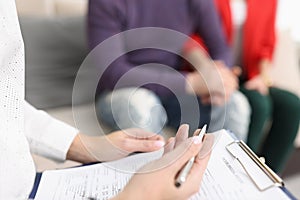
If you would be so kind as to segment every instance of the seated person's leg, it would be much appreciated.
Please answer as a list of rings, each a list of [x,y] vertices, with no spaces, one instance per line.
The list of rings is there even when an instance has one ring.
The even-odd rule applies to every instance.
[[[266,156],[266,161],[275,171],[280,172],[283,168],[290,154],[293,149],[293,144],[298,131],[299,126],[300,110],[300,101],[298,97],[291,93],[287,91],[275,88],[270,88],[270,95],[272,99],[273,103],[272,125],[269,133],[265,141],[262,152],[262,156]]]
[[[174,95],[162,99],[163,104],[167,113],[168,119],[168,123],[167,125],[177,130],[180,125],[181,124],[185,123],[189,124],[190,128],[188,129],[190,130],[189,135],[191,136],[196,129],[200,127],[201,128],[204,124],[208,124],[209,126],[210,118],[211,106],[209,105],[204,105],[200,103],[200,99],[197,97],[191,95],[185,94],[187,95],[182,95],[178,97]]]
[[[218,130],[223,128],[232,130],[240,138],[247,136],[250,114],[250,107],[246,98],[240,92],[236,92],[226,106],[222,106],[214,107],[211,110],[211,105],[206,105],[202,104],[200,99],[191,95],[184,95],[177,98],[181,99],[179,100],[174,96],[162,100],[162,101],[167,113],[168,119],[168,125],[176,129],[183,123],[188,123],[190,126],[190,131],[203,126],[204,124],[208,124],[210,128],[209,129],[210,132]],[[198,104],[199,105],[195,105],[195,98]],[[197,107],[198,107],[199,112],[196,111]],[[184,112],[183,114],[180,112]]]
[[[142,128],[149,131],[160,133],[165,124],[167,119],[165,110],[162,106],[161,102],[155,94],[149,90],[142,88],[121,88],[123,89],[118,89],[111,92],[105,92],[101,95],[99,97],[96,104],[97,113],[100,120],[101,120],[112,128],[116,130],[130,128]]]
[[[255,90],[248,90],[242,87],[241,88],[242,93],[247,97],[247,98],[251,107],[251,115],[247,143],[251,149],[257,153],[258,153],[260,148],[262,144],[262,141],[265,135],[264,136],[264,131],[266,123],[270,118],[272,108],[271,104],[271,100],[269,96],[262,95],[258,92]]]
[[[211,121],[209,131],[211,132],[219,130],[224,128],[229,130],[233,132],[237,137],[239,139],[246,141],[247,139],[248,131],[250,120],[251,109],[247,99],[246,98],[241,92],[237,91],[232,94],[232,95],[228,102],[223,106],[212,106]]]

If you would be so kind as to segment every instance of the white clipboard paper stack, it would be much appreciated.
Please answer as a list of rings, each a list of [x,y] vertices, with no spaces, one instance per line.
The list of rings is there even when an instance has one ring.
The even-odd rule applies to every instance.
[[[224,129],[214,133],[216,140],[208,166],[198,193],[189,199],[194,200],[240,200],[245,199],[254,200],[263,200],[267,199],[280,200],[295,199],[287,190],[283,185],[282,181],[261,159],[256,156],[246,144],[240,141],[235,141],[231,134]],[[70,199],[79,200],[92,198],[99,200],[105,200],[116,195],[126,184],[134,173],[128,173],[128,171],[135,171],[148,162],[158,158],[162,155],[162,151],[157,152],[138,154],[113,162],[96,164],[82,167],[59,170],[50,170],[43,173],[35,199],[40,200],[50,200]]]

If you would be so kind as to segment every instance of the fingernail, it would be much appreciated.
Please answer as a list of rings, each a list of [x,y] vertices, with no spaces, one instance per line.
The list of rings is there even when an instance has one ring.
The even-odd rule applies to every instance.
[[[184,132],[188,132],[189,130],[189,125],[187,124],[182,124],[179,128],[180,130]]]
[[[198,136],[201,130],[199,129],[198,129],[194,132],[194,136]]]
[[[202,138],[198,136],[194,136],[193,139],[193,143],[196,144],[200,144],[202,142]]]
[[[204,139],[203,144],[198,154],[198,156],[200,159],[206,157],[207,155],[212,149],[214,142],[214,136],[212,135],[206,135]]]
[[[165,143],[164,141],[155,141],[154,144],[154,146],[158,147],[162,147],[166,144]]]

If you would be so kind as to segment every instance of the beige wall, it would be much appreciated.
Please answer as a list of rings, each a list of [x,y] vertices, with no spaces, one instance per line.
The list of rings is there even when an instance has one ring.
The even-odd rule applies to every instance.
[[[300,97],[300,77],[299,54],[299,50],[297,44],[292,39],[288,31],[283,31],[278,33],[277,44],[274,56],[274,64],[272,74],[274,78],[276,85],[282,88],[286,89],[295,93]],[[300,148],[300,128],[298,134],[296,141],[296,146]]]
[[[50,16],[72,15],[83,15],[86,13],[88,0],[16,0],[17,7],[19,15]]]

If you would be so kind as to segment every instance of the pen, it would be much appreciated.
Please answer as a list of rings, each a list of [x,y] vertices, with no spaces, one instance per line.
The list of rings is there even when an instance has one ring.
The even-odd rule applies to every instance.
[[[180,172],[177,178],[176,177],[175,186],[178,187],[179,187],[185,182],[188,175],[192,167],[195,160],[195,157],[192,157],[185,165],[181,171]],[[207,125],[205,124],[201,130],[198,136],[199,137],[200,137],[202,141],[204,135],[205,134]]]

